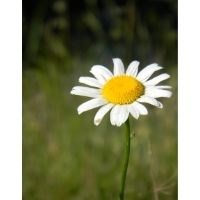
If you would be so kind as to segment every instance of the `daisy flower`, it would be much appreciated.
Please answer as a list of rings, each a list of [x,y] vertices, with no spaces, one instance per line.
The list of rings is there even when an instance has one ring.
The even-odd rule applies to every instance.
[[[163,73],[151,79],[150,78],[154,72],[155,72],[163,68],[155,63],[151,64],[147,66],[139,72],[138,71],[139,61],[132,61],[129,65],[126,71],[125,70],[123,63],[120,58],[114,58],[113,61],[114,66],[113,73],[108,69],[101,65],[94,65],[90,71],[94,77],[80,77],[79,82],[88,86],[74,86],[70,94],[88,97],[92,98],[92,99],[82,104],[78,107],[78,115],[86,111],[99,107],[101,107],[97,112],[94,118],[94,124],[99,125],[106,113],[110,111],[110,120],[111,124],[116,126],[120,126],[129,118],[129,114],[135,118],[138,119],[140,115],[146,115],[149,113],[143,103],[147,103],[159,108],[164,108],[161,102],[157,100],[157,98],[164,97],[171,98],[172,92],[168,90],[172,87],[165,85],[157,85],[161,82],[169,78],[170,75]]]

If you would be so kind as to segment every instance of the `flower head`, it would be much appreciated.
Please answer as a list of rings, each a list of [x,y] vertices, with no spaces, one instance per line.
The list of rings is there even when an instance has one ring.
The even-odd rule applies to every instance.
[[[101,65],[94,65],[90,71],[94,77],[80,77],[79,82],[89,86],[76,86],[72,88],[71,94],[75,95],[84,96],[92,98],[92,99],[82,104],[78,107],[78,113],[80,114],[86,111],[90,110],[94,108],[101,107],[97,112],[94,118],[94,124],[99,125],[106,113],[108,113],[111,109],[110,116],[110,120],[112,125],[120,126],[128,119],[129,113],[135,118],[138,119],[140,115],[147,115],[148,113],[147,108],[141,103],[146,103],[150,104],[159,108],[163,107],[162,103],[155,98],[165,97],[169,98],[172,94],[170,90],[166,90],[172,87],[165,85],[156,85],[170,77],[167,73],[164,73],[159,75],[149,80],[149,79],[153,73],[163,68],[155,63],[149,65],[142,70],[138,73],[139,61],[134,61],[130,63],[126,71],[122,62],[119,58],[113,58],[114,68],[113,73],[105,67]]]

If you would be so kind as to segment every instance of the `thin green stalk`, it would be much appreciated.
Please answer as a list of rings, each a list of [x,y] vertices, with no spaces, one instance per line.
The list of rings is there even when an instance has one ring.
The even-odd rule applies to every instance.
[[[126,176],[128,167],[130,152],[130,142],[131,138],[130,131],[130,126],[129,119],[128,119],[125,124],[126,124],[126,133],[125,148],[125,158],[123,168],[121,182],[121,187],[119,195],[120,200],[124,200],[124,192],[125,188]]]

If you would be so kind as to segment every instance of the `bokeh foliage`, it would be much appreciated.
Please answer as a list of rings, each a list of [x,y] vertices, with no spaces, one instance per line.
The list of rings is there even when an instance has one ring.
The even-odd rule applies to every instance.
[[[92,0],[69,1],[59,0],[33,0],[27,1],[23,0],[23,7],[23,199],[34,200],[61,200],[70,199],[74,200],[85,199],[103,200],[117,199],[119,188],[123,155],[124,126],[118,128],[110,126],[109,117],[107,115],[99,127],[93,126],[93,120],[96,110],[77,116],[76,107],[86,99],[72,96],[68,93],[77,82],[79,76],[89,75],[88,71],[93,64],[102,64],[112,69],[112,62],[111,58],[116,57],[122,58],[126,66],[134,59],[141,61],[141,67],[153,62],[157,62],[163,66],[165,71],[171,74],[172,78],[168,82],[173,88],[173,98],[160,100],[164,103],[164,109],[161,110],[148,106],[150,114],[137,120],[131,119],[133,134],[131,156],[127,178],[126,199],[157,200],[177,200],[177,194],[177,50],[177,2],[173,0],[148,0],[144,1],[138,0],[108,0],[104,1]]]

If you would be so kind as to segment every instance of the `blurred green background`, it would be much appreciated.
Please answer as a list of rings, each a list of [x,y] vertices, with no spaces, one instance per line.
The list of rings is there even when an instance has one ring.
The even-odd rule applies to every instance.
[[[141,62],[140,69],[151,63],[156,62],[163,66],[165,72],[171,74],[171,78],[166,83],[173,86],[173,96],[169,99],[161,99],[165,107],[161,110],[148,105],[149,115],[143,116],[138,120],[131,119],[131,129],[135,132],[132,140],[130,161],[128,170],[126,186],[126,200],[177,200],[177,194],[177,0],[171,0],[107,0],[103,1],[97,0],[31,0],[27,1],[23,0],[23,200],[107,200],[118,199],[124,149],[124,126],[117,128],[111,126],[108,114],[99,127],[94,126],[93,121],[96,109],[78,116],[76,107],[87,99],[70,95],[70,91],[73,86],[78,85],[78,76],[88,76],[91,66],[95,64],[102,64],[113,70],[112,58],[121,57],[126,67],[133,59]]]

